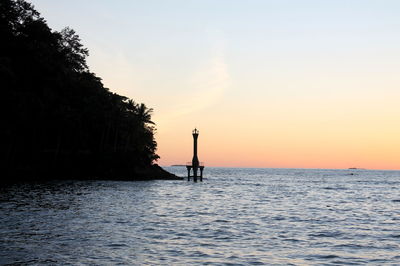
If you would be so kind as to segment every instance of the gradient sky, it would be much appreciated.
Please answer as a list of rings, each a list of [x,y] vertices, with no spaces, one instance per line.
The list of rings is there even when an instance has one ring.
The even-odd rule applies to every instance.
[[[340,168],[357,167],[373,169],[400,169],[400,1],[374,0],[311,1],[291,0],[227,1],[203,0],[116,1],[102,0],[34,0],[33,3],[52,29],[59,30],[66,26],[75,29],[90,52],[88,62],[91,70],[103,79],[104,84],[112,90],[154,108],[154,120],[157,124],[157,138],[161,165],[179,164],[192,160],[192,130],[195,126],[200,129],[199,144],[199,159],[209,166],[319,168]]]

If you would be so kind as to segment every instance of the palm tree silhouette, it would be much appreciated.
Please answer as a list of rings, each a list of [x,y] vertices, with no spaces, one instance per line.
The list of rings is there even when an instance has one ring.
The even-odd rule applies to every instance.
[[[151,116],[153,112],[153,109],[151,108],[147,108],[145,104],[143,103],[141,103],[141,104],[137,106],[137,114],[140,122],[144,124],[150,124],[154,125],[156,124],[152,121],[151,120]]]

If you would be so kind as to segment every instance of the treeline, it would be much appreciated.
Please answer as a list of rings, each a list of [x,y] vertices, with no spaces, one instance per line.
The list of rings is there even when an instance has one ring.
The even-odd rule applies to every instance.
[[[160,157],[155,153],[157,145],[154,139],[155,125],[151,120],[152,110],[125,97],[112,92],[103,86],[101,79],[89,70],[86,61],[88,50],[82,45],[78,35],[71,28],[66,28],[59,32],[51,30],[45,21],[29,2],[22,0],[0,0],[0,76],[2,115],[4,145],[1,150],[3,154],[5,169],[0,175],[9,179],[68,178],[134,178],[139,170],[150,166]]]

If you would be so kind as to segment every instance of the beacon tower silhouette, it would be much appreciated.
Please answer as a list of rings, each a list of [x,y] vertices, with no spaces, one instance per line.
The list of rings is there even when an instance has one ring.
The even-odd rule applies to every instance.
[[[193,138],[193,157],[192,162],[188,162],[186,165],[186,166],[188,173],[188,182],[190,179],[190,177],[192,177],[194,182],[197,182],[198,172],[199,169],[200,171],[200,176],[199,174],[200,181],[202,181],[204,165],[201,163],[199,161],[197,153],[197,142],[199,134],[199,132],[196,127],[192,132]],[[192,168],[193,170],[193,175],[191,176],[190,174]]]

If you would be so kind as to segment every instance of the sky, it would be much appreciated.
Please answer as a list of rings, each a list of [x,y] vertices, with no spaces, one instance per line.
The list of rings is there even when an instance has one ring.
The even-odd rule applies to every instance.
[[[192,129],[199,128],[199,158],[206,166],[294,168],[335,168],[400,169],[400,1],[392,0],[241,0],[150,0],[142,1],[120,0],[116,1],[96,0],[31,0],[53,30],[60,30],[68,25],[76,31],[90,54],[88,61],[90,69],[99,76],[110,90],[129,97],[154,109],[153,119],[157,126],[156,136],[160,165],[183,164],[192,158]]]

